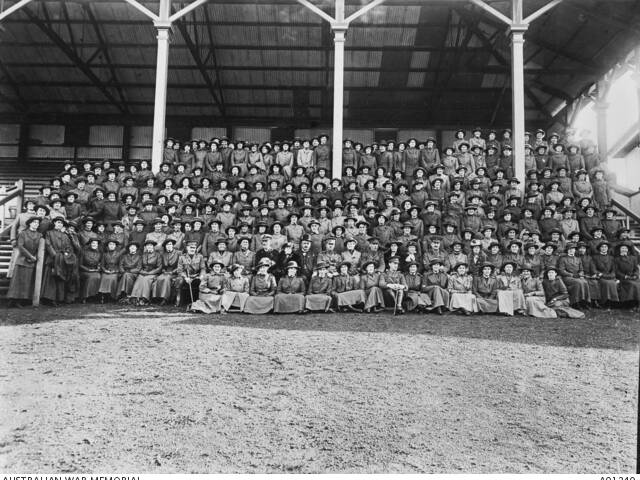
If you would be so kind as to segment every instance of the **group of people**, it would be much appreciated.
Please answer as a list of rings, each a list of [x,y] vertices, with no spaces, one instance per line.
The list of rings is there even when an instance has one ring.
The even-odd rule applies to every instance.
[[[151,303],[187,305],[190,311],[225,313],[231,310],[257,314],[347,311],[415,311],[522,314],[538,317],[581,316],[584,309],[617,306],[639,308],[640,294],[638,255],[628,230],[611,207],[609,176],[591,139],[538,131],[526,137],[526,181],[515,179],[510,131],[486,133],[478,127],[470,135],[459,129],[452,145],[440,150],[434,138],[363,145],[346,139],[342,147],[343,171],[331,173],[331,145],[328,137],[258,144],[224,138],[183,142],[167,138],[160,171],[152,172],[149,162],[66,162],[62,172],[41,188],[38,197],[24,200],[25,208],[13,224],[10,236],[15,249],[10,270],[11,283],[7,297],[16,307],[32,298],[39,243],[44,238],[45,251],[40,299],[50,304],[95,301],[147,305]]]

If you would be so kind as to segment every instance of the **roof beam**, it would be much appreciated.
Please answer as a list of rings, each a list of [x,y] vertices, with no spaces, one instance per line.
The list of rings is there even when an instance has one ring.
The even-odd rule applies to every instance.
[[[18,83],[13,77],[6,65],[0,61],[0,71],[6,80],[8,84],[13,91],[16,98],[14,99],[10,99],[5,95],[2,96],[19,110],[23,111],[28,109],[28,103],[23,96]]]
[[[65,42],[51,27],[47,25],[34,14],[30,10],[27,6],[23,10],[35,25],[55,44],[59,47],[62,51],[83,73],[91,82],[92,85],[96,88],[112,103],[116,106],[121,113],[126,113],[126,109],[112,94],[107,87],[102,81],[80,57]]]
[[[320,84],[299,86],[283,85],[255,85],[245,84],[243,85],[222,85],[221,88],[228,90],[249,90],[258,91],[262,90],[279,91],[312,90],[321,90],[326,87]],[[20,84],[24,86],[35,87],[96,87],[92,82],[72,81],[38,81],[25,81]],[[381,91],[391,91],[430,92],[434,88],[397,86],[389,87],[345,86],[345,90],[374,92]],[[489,87],[485,88],[481,87],[451,87],[446,90],[449,92],[462,93],[466,92],[477,93],[485,93],[499,91],[500,88]],[[199,83],[170,83],[167,87],[188,90],[200,90],[204,89],[208,90],[210,86]],[[126,88],[155,89],[155,83],[147,83],[123,82],[121,87]],[[0,85],[7,83],[0,81]]]
[[[121,86],[114,66],[110,56],[108,47],[103,35],[99,24],[97,21],[93,12],[91,4],[85,2],[82,6],[85,13],[89,19],[92,25],[97,38],[100,44],[100,50],[102,53],[103,58],[110,73],[112,82],[115,82],[115,87],[119,97],[120,102],[124,109],[126,114],[130,113],[127,103],[127,99]]]
[[[550,112],[538,97],[533,92],[529,86],[524,86],[525,93],[529,99],[533,102],[537,109],[544,115],[547,120],[552,120],[553,118]]]
[[[613,28],[626,30],[637,36],[640,36],[640,28],[637,27],[633,16],[628,17],[627,21],[623,21],[611,16],[596,13],[591,10],[586,8],[579,2],[575,0],[566,0],[566,5],[598,23],[609,26]]]
[[[307,46],[295,45],[277,45],[279,44],[263,45],[223,44],[216,44],[216,50],[232,50],[236,51],[240,49],[244,51],[250,50],[259,51],[322,51],[324,47],[320,45],[311,45]],[[436,52],[441,50],[441,46],[435,46],[417,45],[413,46],[393,45],[382,45],[376,46],[366,45],[352,46],[345,46],[346,51],[380,52],[381,51],[399,51]],[[110,49],[156,49],[157,45],[153,43],[142,43],[128,42],[118,43],[110,42]],[[0,47],[51,47],[51,44],[47,42],[26,42],[9,41],[0,43]],[[469,47],[465,52],[478,52],[487,51],[487,49],[482,47]],[[172,50],[188,50],[187,45],[175,44],[171,45]],[[87,42],[82,45],[85,48],[99,48],[99,44],[95,42]],[[444,51],[456,51],[455,47],[446,47]]]
[[[278,66],[234,65],[205,65],[206,69],[212,71],[268,71],[273,72],[284,71],[288,72],[293,71],[324,72],[327,67],[323,66],[308,66],[304,65]],[[525,67],[525,74],[534,75],[542,73],[546,75],[565,75],[569,74],[591,76],[595,74],[576,72],[574,68],[554,67],[546,69],[542,67]],[[461,73],[498,74],[508,74],[510,70],[506,66],[496,65],[488,65],[481,67],[466,66],[457,69]],[[67,63],[13,62],[5,62],[6,67],[19,68],[76,68],[75,64]],[[115,69],[156,70],[156,64],[112,64]],[[345,66],[345,71],[362,72],[393,72],[398,70],[396,69],[373,67],[351,67]],[[408,68],[407,72],[424,73],[440,73],[447,72],[449,68],[436,67]],[[171,70],[184,71],[196,70],[194,65],[172,65]],[[109,68],[109,65],[97,64],[92,66],[93,70]]]
[[[177,26],[201,75],[209,92],[223,117],[226,115],[224,107],[216,89],[216,87],[210,77],[202,59],[200,53],[190,35],[185,24],[182,20],[177,20],[175,23]]]

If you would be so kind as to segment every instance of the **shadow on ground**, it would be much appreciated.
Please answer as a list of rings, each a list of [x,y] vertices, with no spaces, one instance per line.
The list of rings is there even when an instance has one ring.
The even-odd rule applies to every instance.
[[[0,305],[0,326],[35,324],[45,322],[72,320],[109,319],[120,320],[127,317],[134,319],[146,318],[165,321],[169,324],[209,326],[213,329],[223,326],[232,327],[300,331],[351,332],[421,335],[481,339],[505,342],[569,347],[637,350],[640,337],[640,320],[637,314],[624,310],[589,310],[585,319],[538,319],[530,317],[509,317],[489,315],[467,317],[455,315],[434,315],[412,314],[394,317],[390,313],[370,314],[247,315],[243,314],[213,315],[191,314],[185,313],[184,309],[151,307],[139,308],[116,305],[71,305],[57,308],[44,307],[36,308],[8,309]]]

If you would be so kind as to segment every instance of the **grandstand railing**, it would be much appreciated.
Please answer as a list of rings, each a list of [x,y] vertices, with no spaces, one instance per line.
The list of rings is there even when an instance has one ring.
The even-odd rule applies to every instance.
[[[24,199],[24,183],[22,179],[15,182],[15,186],[7,190],[0,190],[0,237],[4,237],[11,227],[11,223],[7,224],[6,220],[7,218],[7,212],[11,212],[12,207],[15,208],[15,215],[11,215],[8,219],[15,219],[20,212],[22,211]]]

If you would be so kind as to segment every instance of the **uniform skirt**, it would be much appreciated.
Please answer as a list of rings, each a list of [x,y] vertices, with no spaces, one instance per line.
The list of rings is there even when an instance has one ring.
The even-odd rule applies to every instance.
[[[602,278],[598,280],[599,286],[599,298],[594,298],[592,293],[592,299],[604,300],[615,302],[619,302],[618,285],[615,279],[602,279]]]
[[[412,311],[419,307],[424,308],[430,307],[432,304],[431,300],[428,294],[413,290],[406,291],[405,300],[406,304],[405,306],[408,311]]]
[[[199,299],[195,301],[189,306],[188,311],[194,312],[207,313],[205,314],[219,313],[221,308],[221,303],[222,295],[218,294],[210,293],[204,293],[200,292]]]
[[[640,302],[640,280],[621,280],[620,284],[619,299],[623,302],[631,301]]]
[[[371,287],[364,292],[365,297],[364,308],[365,310],[370,308],[379,307],[384,307],[384,299],[382,291],[379,287]]]
[[[139,274],[136,279],[132,288],[130,296],[137,298],[142,298],[148,300],[150,299],[154,283],[157,277],[156,275],[147,275]]]
[[[476,296],[476,301],[477,307],[479,312],[486,313],[493,313],[497,312],[499,307],[499,303],[497,299],[485,298],[480,296]]]
[[[449,310],[462,309],[471,312],[478,312],[478,308],[475,295],[471,293],[451,293],[450,298]]]
[[[35,271],[35,267],[32,267],[20,265],[15,265],[11,279],[9,289],[6,296],[11,299],[32,299],[34,291]]]
[[[601,290],[600,283],[598,279],[586,279],[589,288],[589,292],[591,300],[596,301],[601,299]],[[617,290],[616,288],[616,292],[617,294]]]
[[[292,313],[299,312],[304,310],[305,302],[305,296],[302,294],[292,294],[280,293],[275,295],[274,302],[274,313]]]
[[[524,295],[522,289],[517,289],[515,290],[499,290],[497,295],[498,301],[498,309],[500,313],[504,313],[508,315],[513,315],[515,311],[524,310],[526,309],[526,304]]]
[[[526,309],[527,315],[532,316],[538,318],[557,318],[557,313],[551,308],[546,306],[544,297],[540,296],[531,296],[525,297]]]
[[[586,279],[581,278],[563,277],[563,280],[566,285],[569,295],[570,304],[573,305],[583,301],[588,302],[590,301],[590,292],[588,283]]]
[[[151,296],[153,298],[161,298],[168,301],[175,295],[176,291],[176,286],[175,286],[177,277],[169,273],[164,273],[157,276],[154,284],[152,289]]]
[[[244,292],[225,291],[222,296],[221,302],[221,306],[223,309],[228,311],[230,308],[235,307],[239,309],[240,312],[245,311],[245,307],[246,303],[249,298],[249,294]]]
[[[132,273],[128,272],[124,272],[120,278],[117,289],[118,294],[123,294],[130,295],[137,277],[137,274]]]
[[[352,306],[365,303],[365,295],[363,290],[359,289],[357,290],[353,290],[337,293],[332,294],[335,301],[336,307]]]
[[[80,297],[84,299],[92,297],[98,294],[100,289],[101,279],[101,274],[98,272],[80,272]]]
[[[552,307],[559,317],[570,318],[575,318],[577,319],[586,317],[584,313],[574,308],[570,307],[570,301],[567,299],[555,302]]]
[[[116,299],[118,293],[119,275],[116,273],[102,273],[100,279],[100,283],[98,293],[110,295],[113,299]]]
[[[440,307],[448,308],[450,301],[450,293],[442,287],[435,285],[425,287],[426,293],[429,297],[431,304],[430,308],[433,309]]]
[[[246,301],[243,312],[247,313],[254,314],[265,314],[271,311],[274,307],[274,296],[250,296]]]
[[[324,294],[310,294],[305,296],[305,309],[313,311],[321,311],[325,312],[331,307],[331,303],[332,299],[331,296]]]

